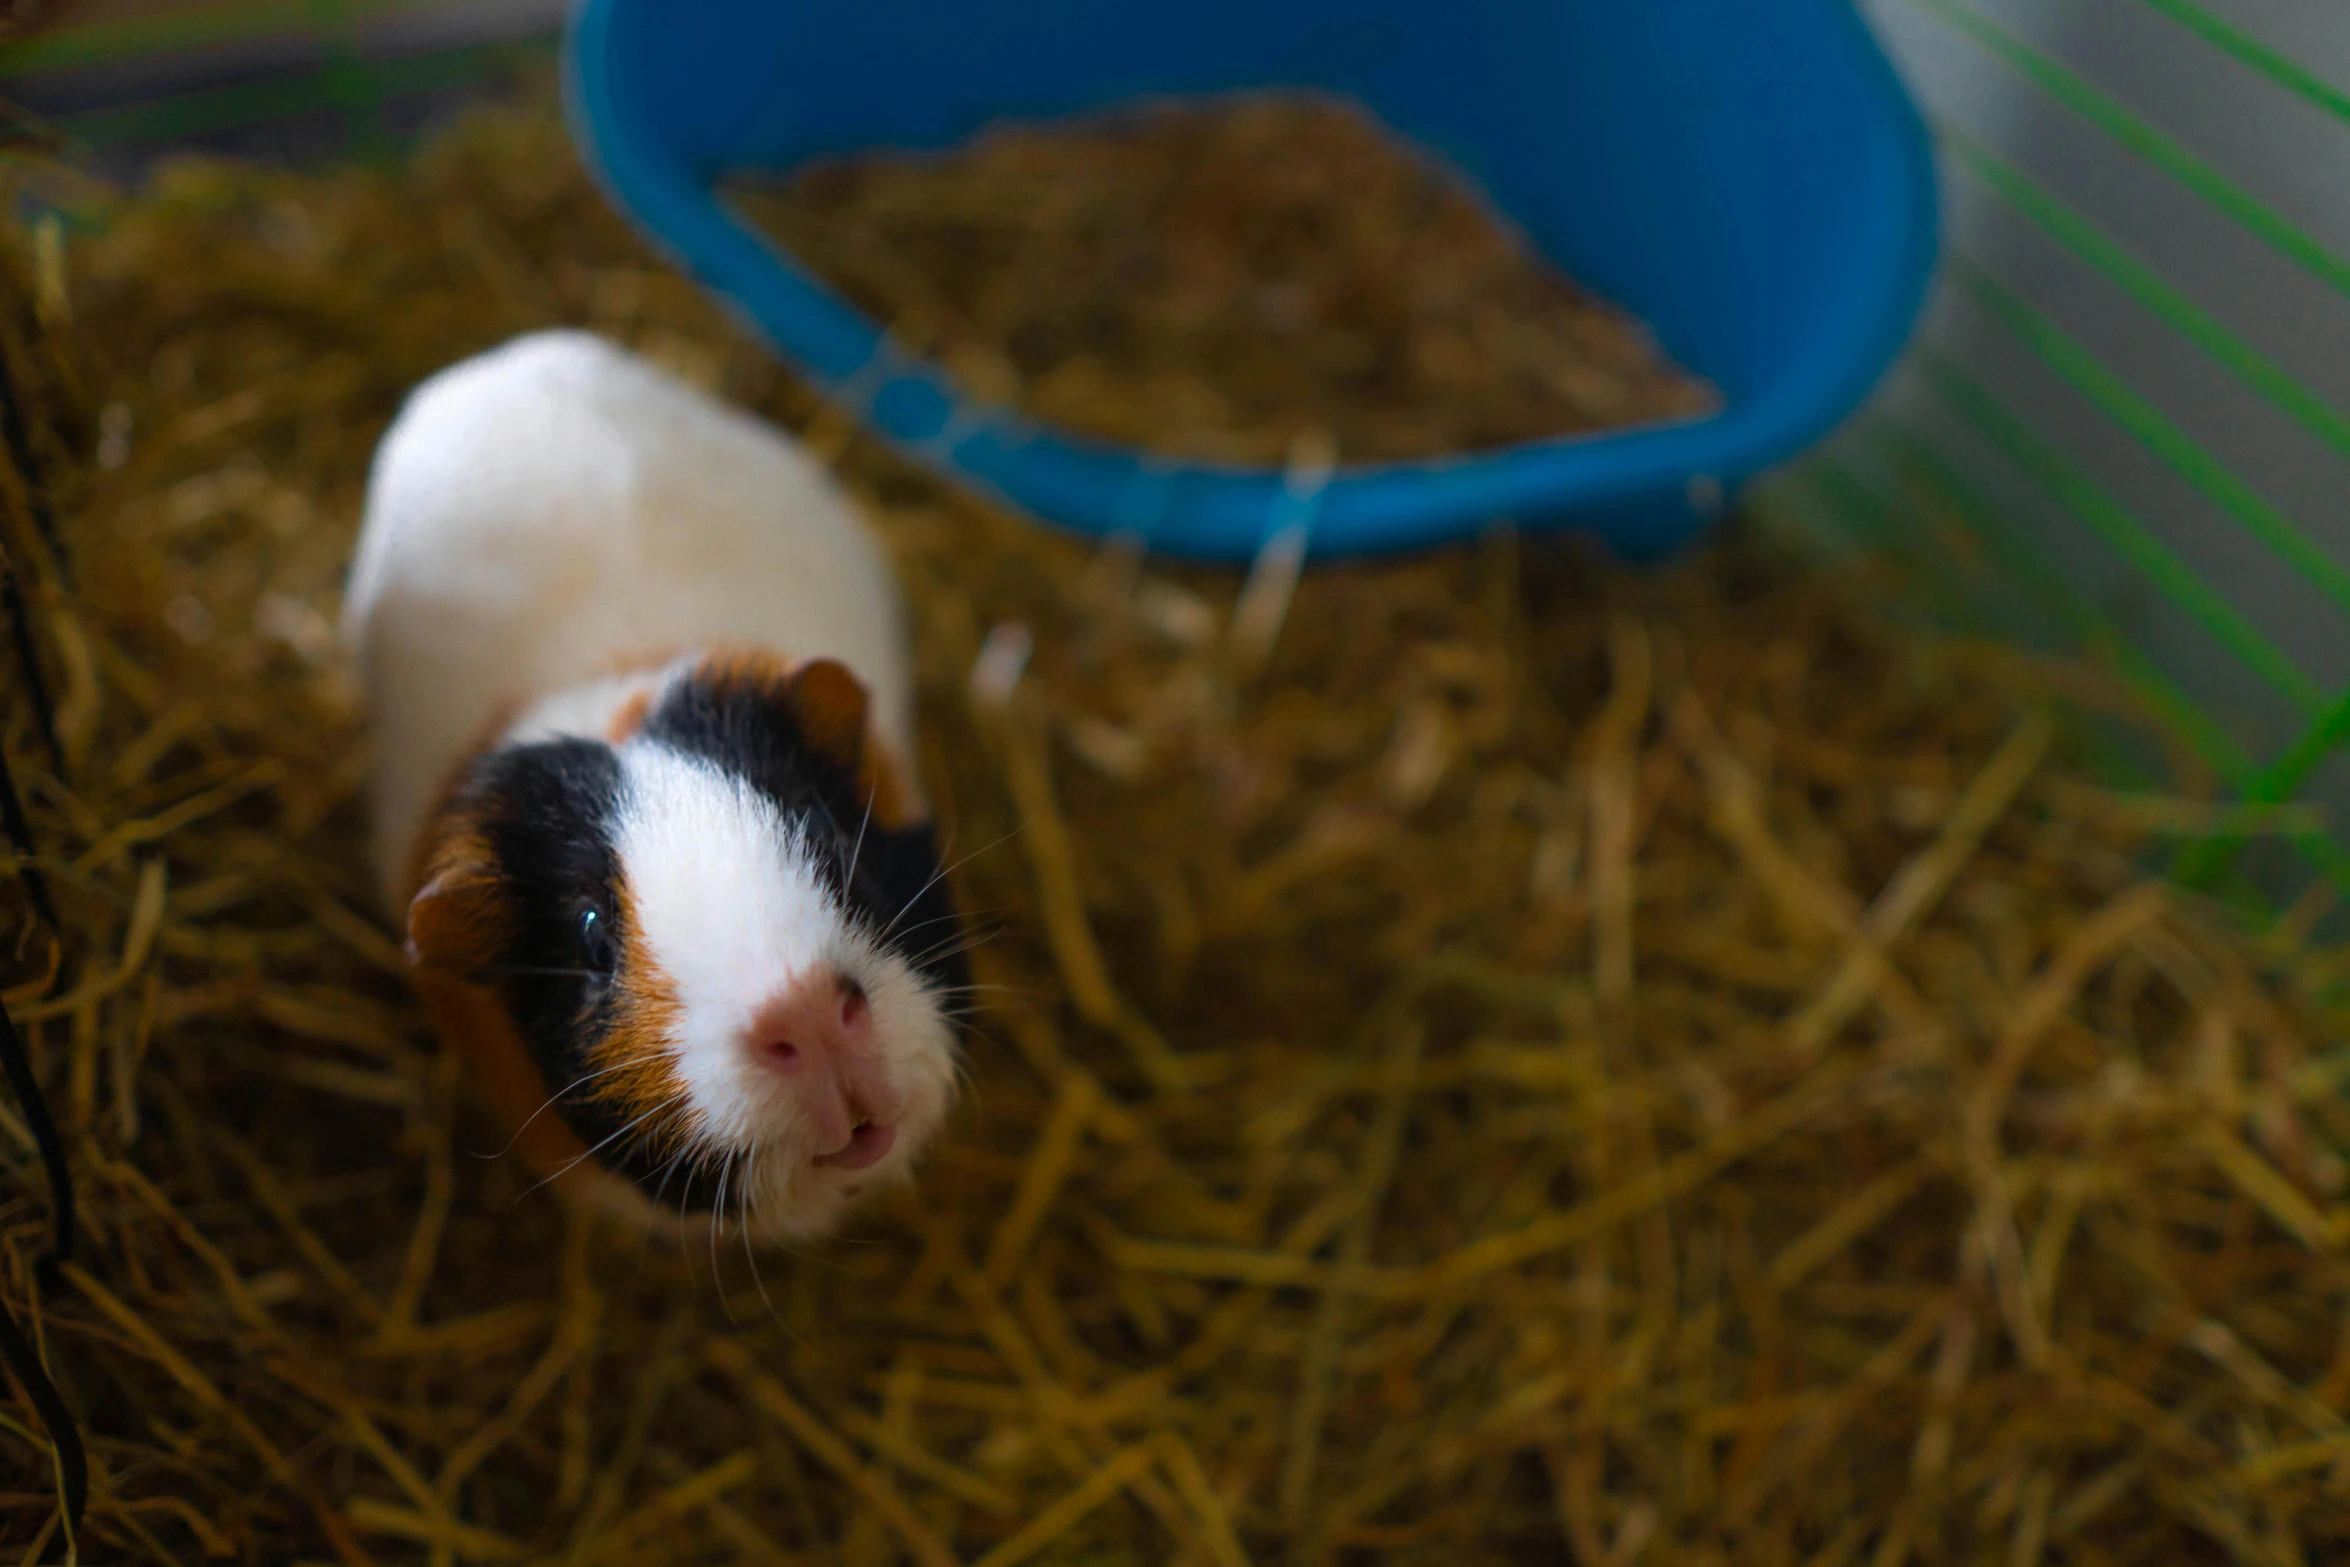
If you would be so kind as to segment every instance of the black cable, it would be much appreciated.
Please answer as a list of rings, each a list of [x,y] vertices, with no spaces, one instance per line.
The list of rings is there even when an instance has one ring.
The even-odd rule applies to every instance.
[[[0,552],[0,596],[10,620],[10,639],[32,704],[37,725],[54,770],[62,774],[64,765],[53,703],[34,639],[31,611],[13,562]]]
[[[0,1007],[0,1072],[4,1072],[35,1140],[51,1188],[52,1246],[35,1271],[42,1288],[55,1288],[76,1239],[76,1200],[65,1149],[11,1017]],[[17,1376],[49,1432],[62,1472],[69,1533],[78,1535],[87,1501],[87,1459],[77,1426],[30,1344],[5,1308],[0,1308],[0,1356]],[[29,863],[30,833],[3,756],[0,752],[0,809],[20,852],[28,856],[21,870],[36,907],[54,931],[58,926],[45,884]]]
[[[70,1258],[77,1230],[74,1186],[64,1147],[12,1020],[0,1008],[0,1071],[4,1071],[32,1132],[46,1170],[52,1198],[52,1246],[41,1266],[44,1281],[54,1283],[58,1267]]]
[[[62,929],[46,879],[34,863],[35,847],[29,821],[18,793],[4,751],[0,751],[0,826],[19,858],[19,874],[36,913],[52,932],[61,933]]]
[[[11,1016],[0,1006],[0,1064],[36,1142],[47,1175],[52,1205],[51,1248],[36,1270],[39,1287],[55,1289],[76,1241],[77,1218],[74,1188],[64,1146]],[[0,1306],[0,1356],[20,1382],[49,1434],[62,1483],[68,1555],[81,1529],[88,1498],[88,1457],[77,1425],[34,1348],[12,1314]],[[32,526],[54,561],[64,562],[60,536],[18,393],[12,356],[0,353],[0,436],[23,484]],[[63,761],[52,698],[40,662],[28,598],[13,561],[0,554],[0,603],[10,618],[10,638],[51,764],[62,773]],[[46,879],[35,865],[33,832],[4,751],[0,751],[0,825],[19,857],[19,873],[35,913],[60,939],[63,931]],[[24,130],[14,112],[6,115],[11,133]]]
[[[11,1314],[0,1307],[0,1357],[20,1381],[49,1434],[62,1476],[68,1535],[79,1535],[88,1497],[88,1460],[79,1432],[63,1400],[40,1361],[33,1346]]]
[[[61,564],[64,560],[56,519],[45,492],[41,466],[35,456],[29,427],[25,420],[15,381],[15,367],[5,362],[10,356],[0,353],[0,435],[20,475],[33,524],[53,560]]]
[[[52,1197],[52,1245],[40,1268],[45,1282],[54,1282],[58,1267],[71,1256],[77,1227],[74,1189],[63,1145],[12,1019],[0,1008],[0,1072],[4,1072],[33,1133],[46,1170]],[[35,842],[4,751],[0,749],[0,822],[19,857],[19,873],[36,913],[56,935],[63,932],[46,880],[33,863]]]

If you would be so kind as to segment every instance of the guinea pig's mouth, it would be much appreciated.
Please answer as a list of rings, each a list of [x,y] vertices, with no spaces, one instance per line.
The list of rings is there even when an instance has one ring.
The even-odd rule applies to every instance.
[[[846,1145],[835,1151],[817,1156],[813,1162],[817,1167],[850,1172],[868,1170],[886,1157],[895,1145],[896,1130],[894,1126],[867,1121],[857,1126]]]

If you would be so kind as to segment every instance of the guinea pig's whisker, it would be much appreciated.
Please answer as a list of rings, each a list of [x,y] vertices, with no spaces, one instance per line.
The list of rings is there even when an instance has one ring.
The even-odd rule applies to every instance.
[[[668,1182],[689,1150],[682,1148],[663,1163],[660,1173],[660,1179],[652,1200],[657,1215],[665,1210],[664,1201]],[[665,1226],[659,1223],[649,1223],[639,1228],[636,1259],[640,1278],[655,1232]]]
[[[725,1224],[728,1181],[739,1153],[731,1149],[721,1163],[710,1226],[709,1249],[713,1287],[731,1326],[740,1327],[722,1282],[718,1253],[718,1235]]]
[[[910,897],[882,933],[882,939],[886,941],[895,930],[898,923],[932,888],[971,861],[1010,840],[1021,828],[1016,827],[989,844],[968,854],[948,865],[944,865]]]
[[[912,958],[918,964],[930,961],[961,943],[959,950],[967,951],[999,936],[1008,928],[1008,922],[980,922],[956,920],[953,929],[938,938],[934,944]],[[908,936],[924,926],[918,925],[909,929],[903,936]],[[944,920],[925,921],[922,925],[943,924]]]
[[[1033,988],[991,984],[940,988],[932,998],[944,1011],[954,1015],[969,1015],[984,1009],[990,998],[1008,996],[1030,1000],[1040,1000],[1046,993]]]
[[[946,934],[924,952],[922,961],[927,961],[935,957],[970,951],[1002,934],[1003,927],[977,928],[962,928]]]
[[[675,1228],[681,1262],[687,1269],[690,1277],[693,1270],[693,1255],[687,1243],[689,1236],[691,1195],[695,1179],[706,1167],[706,1161],[697,1158],[685,1164],[686,1180],[679,1199],[679,1221]]]
[[[680,1198],[680,1209],[691,1207],[694,1184],[704,1174],[712,1175],[713,1185],[706,1218],[711,1247],[712,1285],[717,1288],[721,1284],[715,1247],[718,1233],[725,1226],[729,1174],[735,1155],[732,1151],[719,1158],[704,1151],[688,1168],[687,1181]],[[691,1276],[698,1276],[698,1259],[689,1244],[691,1229],[696,1219],[683,1213],[677,1230],[681,1259]],[[734,1320],[730,1307],[728,1313],[730,1322]]]
[[[906,954],[906,960],[917,969],[943,962],[978,949],[1004,933],[1000,928],[992,930],[959,932],[942,937],[930,947]]]
[[[752,1237],[746,1203],[743,1220],[738,1226],[745,1255],[758,1294],[771,1319],[781,1325],[783,1320],[764,1283]],[[756,1191],[757,1149],[751,1153],[746,1173],[746,1186],[751,1190]]]
[[[587,1082],[633,1063],[622,1061],[575,1079],[551,1095],[518,1126],[507,1144],[493,1154],[476,1156],[488,1159],[502,1158],[511,1151],[522,1135],[536,1119],[559,1100]]]
[[[886,942],[894,932],[899,921],[935,886],[949,873],[942,868],[909,898],[881,933],[881,939]]]
[[[937,998],[940,1015],[964,1022],[989,1015],[1006,997],[1029,1003],[1041,1003],[1047,992],[1006,984],[989,984],[986,995],[974,991],[948,991]]]
[[[992,935],[983,934],[956,938],[948,938],[936,946],[910,959],[911,963],[917,968],[967,953],[986,943]]]
[[[1007,907],[963,911],[959,910],[911,926],[898,933],[901,939],[934,924],[946,924],[959,929],[974,927],[992,931],[1008,928],[1013,910]]]
[[[656,1209],[665,1208],[666,1193],[669,1183],[694,1151],[689,1145],[681,1148],[663,1163],[653,1200]],[[683,1215],[682,1210],[685,1199],[681,1196],[679,1217],[682,1223]],[[690,1193],[691,1178],[689,1173],[688,1180],[688,1190]]]
[[[950,1071],[958,1091],[966,1095],[966,1102],[971,1105],[974,1115],[984,1121],[984,1106],[980,1104],[976,1092],[976,1085],[970,1065],[966,1060],[958,1059],[951,1063]],[[990,1040],[991,1047],[1002,1048]]]
[[[965,917],[958,913],[951,913],[917,922],[896,933],[904,937],[909,937],[914,933],[934,925],[945,924],[966,924]]]
[[[871,820],[874,800],[869,794],[857,837],[852,847],[848,868],[843,880],[844,886],[854,886],[855,875],[861,856],[861,847]]]
[[[940,914],[937,919],[927,919],[901,930],[885,930],[878,939],[887,942],[893,937],[901,942],[912,939],[917,930],[927,930],[933,926],[953,926],[959,931],[965,923],[952,914]]]
[[[567,1174],[579,1165],[652,1118],[673,1108],[686,1098],[688,1090],[679,1091],[609,1135],[527,1189],[521,1196],[526,1198],[545,1186]]]

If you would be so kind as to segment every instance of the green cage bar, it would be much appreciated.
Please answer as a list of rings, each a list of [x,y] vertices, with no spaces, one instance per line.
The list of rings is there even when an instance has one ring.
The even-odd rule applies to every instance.
[[[2280,146],[2327,168],[2350,168],[2350,83],[2328,77],[2324,60],[2350,61],[2350,7],[2248,8],[2186,0],[1872,0],[1865,5],[1934,118],[1955,214],[1939,309],[1898,386],[1826,451],[1764,489],[1760,510],[1804,531],[1912,558],[1929,612],[1970,630],[2024,624],[2105,664],[2156,722],[2247,807],[2323,806],[2329,832],[2284,832],[2307,876],[2350,892],[2350,784],[2326,776],[2350,732],[2350,373],[2326,383],[2306,345],[2350,342],[2350,187],[2330,206],[2265,177]],[[148,21],[69,26],[0,49],[5,86],[104,160],[301,121],[331,126],[337,153],[376,156],[395,148],[430,104],[462,97],[551,52],[559,6],[527,0],[216,0]],[[2063,565],[1989,499],[1979,452],[2040,493],[2113,563],[2110,579],[2159,596],[2189,632],[2152,637]],[[2249,835],[2235,830],[2182,846],[2176,868],[2192,882],[2282,906],[2303,889],[2280,881],[2250,887],[2234,871]],[[1984,357],[2019,352],[2070,399],[2060,420],[2011,404]],[[2216,659],[2246,696],[2291,715],[2296,731],[2247,750],[2235,701],[2198,695]],[[2149,59],[2209,84],[2209,105],[2183,106],[2136,79]],[[2171,488],[2100,471],[2106,431],[2124,435]],[[2314,608],[2281,621],[2257,571],[2284,572]],[[2030,233],[2081,272],[2062,286],[2003,233]],[[2255,443],[2295,454],[2286,483],[2239,455]],[[2123,340],[2159,353],[2162,374],[2115,358]],[[1968,540],[1962,565],[1937,536]],[[2119,771],[2137,767],[2110,745],[2102,754]],[[2199,564],[2242,560],[2234,576]]]

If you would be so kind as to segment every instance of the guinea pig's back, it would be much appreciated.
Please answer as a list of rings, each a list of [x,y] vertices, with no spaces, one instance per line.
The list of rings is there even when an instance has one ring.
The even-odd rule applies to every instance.
[[[621,660],[719,641],[755,641],[792,655],[840,658],[869,685],[880,733],[912,760],[911,675],[894,581],[878,542],[823,468],[780,432],[708,397],[589,333],[534,333],[441,373],[416,389],[378,449],[346,602],[346,629],[361,669],[375,735],[377,853],[388,884],[394,882],[433,793],[503,704],[588,682]]]

